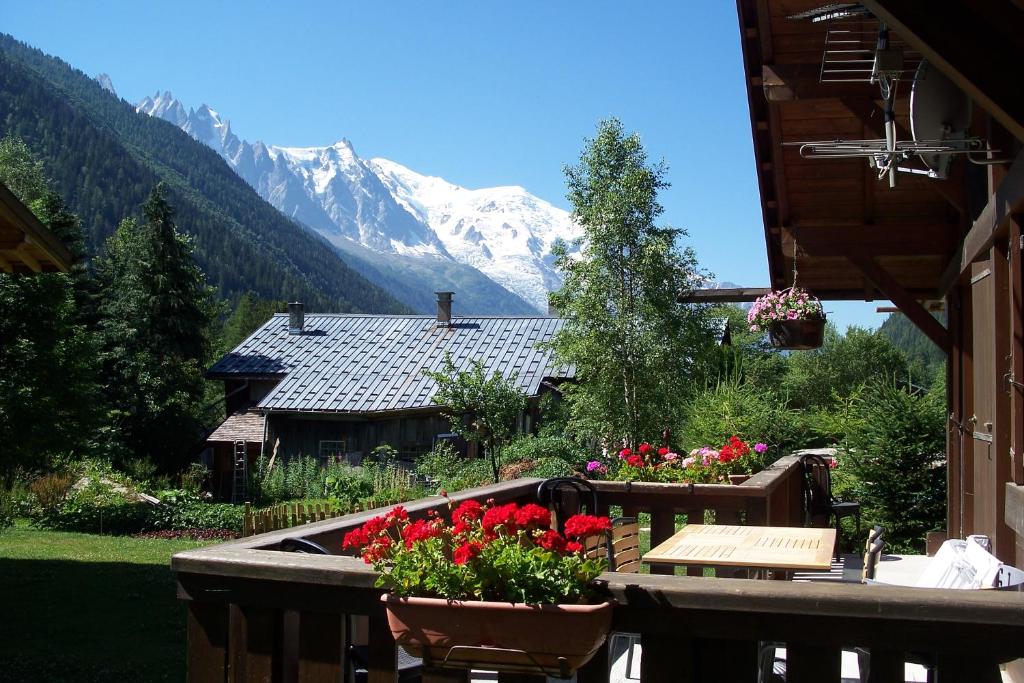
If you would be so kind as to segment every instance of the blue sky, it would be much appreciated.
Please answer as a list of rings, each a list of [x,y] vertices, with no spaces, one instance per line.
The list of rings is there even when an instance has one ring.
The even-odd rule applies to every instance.
[[[363,157],[381,156],[468,187],[517,184],[567,210],[562,166],[576,160],[584,140],[602,117],[615,116],[640,134],[652,159],[665,158],[672,187],[663,193],[664,222],[687,229],[701,263],[721,280],[761,287],[768,278],[734,3],[711,0],[703,2],[368,2],[53,2],[5,2],[0,13],[0,29],[66,61],[89,74],[108,73],[120,95],[132,103],[157,90],[170,90],[189,107],[205,102],[231,121],[233,130],[243,138],[290,146],[324,145],[346,136]],[[836,323],[878,326],[885,317],[874,312],[877,303],[826,303]]]

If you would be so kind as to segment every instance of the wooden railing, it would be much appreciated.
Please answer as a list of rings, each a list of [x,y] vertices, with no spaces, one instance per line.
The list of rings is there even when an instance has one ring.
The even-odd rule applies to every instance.
[[[646,683],[689,681],[757,681],[758,654],[768,642],[786,645],[788,681],[839,682],[840,649],[865,648],[870,652],[872,681],[902,681],[904,657],[932,662],[942,681],[998,681],[997,663],[1024,656],[1024,594],[962,591],[605,573],[602,591],[617,602],[612,630],[642,634],[641,680]],[[178,554],[171,561],[178,578],[179,596],[188,603],[188,663],[189,681],[341,681],[349,663],[343,645],[349,615],[364,616],[369,624],[368,683],[395,683],[397,675],[396,649],[387,626],[374,571],[356,557],[289,554],[274,550],[283,539],[298,534],[338,552],[343,534],[375,514],[369,511]],[[667,533],[674,515],[712,509],[741,523],[792,524],[800,519],[798,473],[787,457],[741,486],[670,489],[658,484],[600,484],[600,505],[652,512],[652,527]],[[523,502],[534,499],[537,480],[520,480],[452,494],[455,503],[468,498]],[[606,683],[609,675],[606,649],[578,674],[579,683]],[[431,496],[405,505],[413,517],[447,509],[448,499]],[[465,681],[465,672],[428,670],[423,674],[428,683]]]

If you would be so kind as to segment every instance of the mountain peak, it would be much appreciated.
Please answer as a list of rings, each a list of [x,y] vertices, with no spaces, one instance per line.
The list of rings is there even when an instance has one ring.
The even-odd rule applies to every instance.
[[[105,73],[100,73],[95,78],[96,82],[105,90],[113,95],[117,96],[116,90],[115,90],[109,75]]]

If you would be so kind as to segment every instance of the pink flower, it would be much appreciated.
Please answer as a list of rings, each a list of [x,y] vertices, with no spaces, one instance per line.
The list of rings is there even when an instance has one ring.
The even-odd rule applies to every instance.
[[[765,443],[758,442],[753,446],[753,450],[758,453],[761,454],[765,453],[768,449],[768,447]]]
[[[596,460],[592,460],[587,463],[586,468],[587,472],[592,472],[600,470],[602,466],[600,462]]]
[[[695,456],[690,456],[683,459],[680,464],[683,468],[688,467],[694,464],[697,460]]]

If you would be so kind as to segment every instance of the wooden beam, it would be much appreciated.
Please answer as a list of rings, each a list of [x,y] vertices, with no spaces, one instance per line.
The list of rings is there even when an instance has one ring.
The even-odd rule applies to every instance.
[[[7,273],[13,273],[13,266],[10,261],[5,258],[1,253],[0,255],[0,269]]]
[[[925,308],[867,253],[853,250],[845,256],[855,266],[923,332],[941,349],[948,353],[950,346],[949,332]]]
[[[1024,91],[1017,80],[1007,75],[1012,66],[1018,63],[1024,44],[1024,13],[1019,8],[994,0],[947,0],[943,2],[921,2],[917,0],[864,0],[863,4],[880,20],[918,51],[988,112],[1019,140],[1024,141]]]
[[[940,282],[940,294],[946,293],[969,267],[971,263],[986,255],[996,236],[1004,227],[1013,214],[1024,211],[1024,149],[1017,156],[1009,171],[973,224],[961,244],[944,270]]]
[[[840,97],[840,101],[875,137],[885,138],[884,117],[884,112],[877,104],[870,94],[859,96],[846,96]],[[899,122],[895,120],[896,137],[900,140],[912,140],[912,134]]]
[[[703,289],[680,293],[677,298],[678,303],[707,303],[711,304],[753,302],[759,297],[773,291],[769,288],[721,288],[719,289]]]
[[[937,255],[947,258],[954,247],[959,228],[954,225],[930,224],[900,224],[896,225],[823,226],[793,226],[783,229],[782,245],[784,254],[792,257],[794,240],[800,251],[816,257],[845,256],[851,249],[863,251],[875,256],[908,256]]]
[[[820,81],[820,64],[764,64],[762,68],[760,84],[768,101],[782,103],[794,101],[843,97],[869,97],[878,87],[867,83],[832,83]]]
[[[37,259],[30,253],[28,244],[24,243],[18,247],[16,251],[21,261],[34,272],[38,273],[42,272],[43,268]]]

